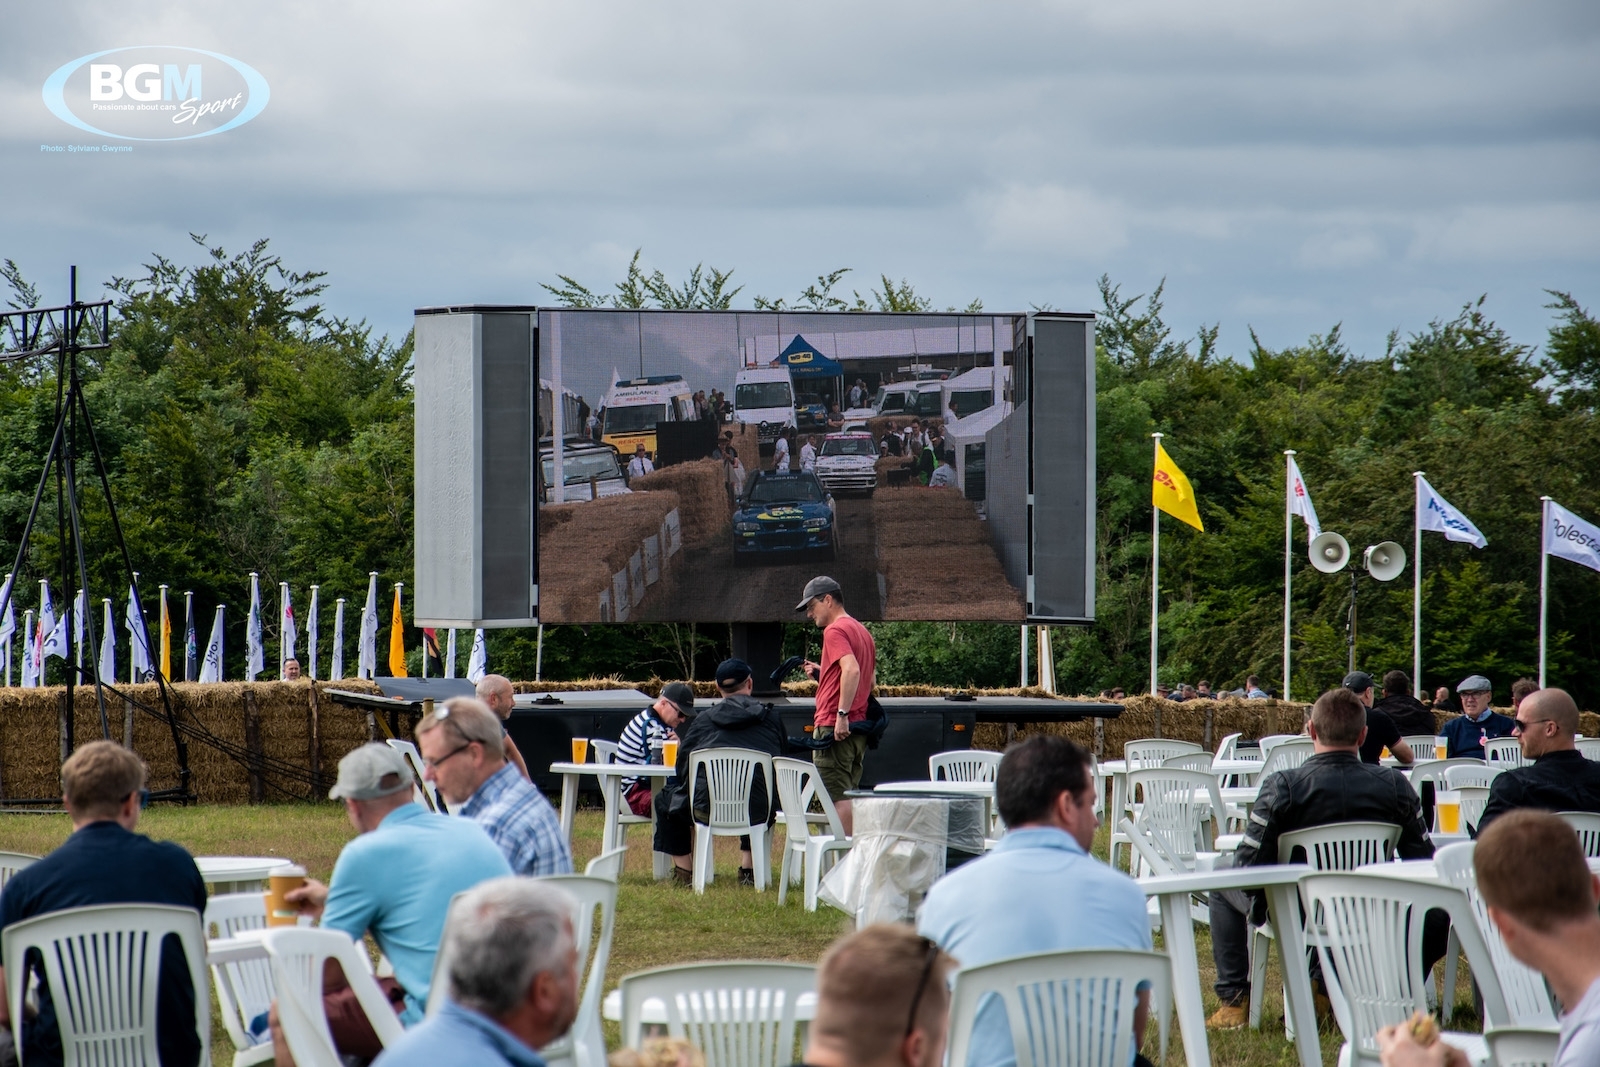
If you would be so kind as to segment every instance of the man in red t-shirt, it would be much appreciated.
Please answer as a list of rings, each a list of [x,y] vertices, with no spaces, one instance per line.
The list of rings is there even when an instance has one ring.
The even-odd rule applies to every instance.
[[[833,744],[813,751],[813,761],[848,834],[854,829],[850,803],[844,793],[858,788],[863,772],[866,737],[850,728],[865,719],[875,678],[875,643],[866,628],[846,612],[839,583],[823,575],[808,582],[796,611],[804,611],[812,622],[823,630],[821,663],[806,661],[803,670],[817,682],[813,737],[818,740],[832,739]]]

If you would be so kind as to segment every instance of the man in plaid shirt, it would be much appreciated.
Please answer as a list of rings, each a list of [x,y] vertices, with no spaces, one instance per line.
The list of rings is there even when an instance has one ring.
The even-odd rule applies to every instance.
[[[427,779],[433,782],[458,815],[478,823],[503,851],[514,873],[528,876],[573,873],[571,854],[562,834],[558,814],[548,800],[506,758],[500,721],[482,701],[460,696],[446,701],[443,707],[424,717],[414,732]]]

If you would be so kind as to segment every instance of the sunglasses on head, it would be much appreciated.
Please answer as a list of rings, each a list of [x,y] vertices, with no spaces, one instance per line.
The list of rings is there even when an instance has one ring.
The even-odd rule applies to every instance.
[[[914,1032],[921,999],[928,984],[932,969],[940,951],[936,942],[925,936],[921,938],[926,947],[926,956],[919,980],[912,1000],[907,1022],[903,1037],[908,1037]]]

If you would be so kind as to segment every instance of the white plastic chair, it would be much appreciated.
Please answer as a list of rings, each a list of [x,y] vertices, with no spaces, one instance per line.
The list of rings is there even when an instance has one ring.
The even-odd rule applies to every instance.
[[[428,783],[424,773],[424,765],[419,751],[413,743],[405,740],[390,738],[386,742],[389,746],[402,754],[414,777],[413,788],[413,801],[434,812],[445,812],[446,808],[435,787]]]
[[[1437,759],[1437,750],[1435,741],[1436,735],[1410,735],[1404,736],[1400,739],[1411,749],[1417,763],[1433,761]]]
[[[1600,737],[1595,738],[1583,738],[1576,741],[1577,750],[1587,759],[1600,760]]]
[[[38,861],[39,857],[28,854],[5,851],[0,851],[0,890],[18,872]]]
[[[1493,1028],[1484,1034],[1495,1067],[1550,1067],[1554,1064],[1559,1043],[1559,1030],[1552,1028]]]
[[[573,875],[556,875],[540,879],[566,891],[575,901],[573,924],[579,969],[580,997],[577,1016],[568,1033],[540,1050],[540,1056],[549,1067],[605,1067],[607,1059],[601,1017],[601,995],[615,928],[617,884],[602,878]],[[445,989],[439,989],[436,994],[430,989],[430,1003],[445,996]],[[597,916],[599,923],[598,936],[595,930]]]
[[[1260,738],[1257,742],[1264,759],[1276,747],[1283,742],[1305,738],[1305,734],[1272,734]]]
[[[1267,777],[1274,773],[1299,767],[1315,753],[1314,742],[1308,737],[1296,735],[1275,743],[1264,760],[1257,778],[1257,782],[1265,782]]]
[[[1461,817],[1466,827],[1476,828],[1480,824],[1489,799],[1490,789],[1482,786],[1461,786],[1454,789],[1460,795]]]
[[[1469,760],[1459,764],[1454,761],[1444,761],[1452,764],[1448,767],[1444,777],[1445,787],[1452,790],[1464,787],[1492,787],[1493,779],[1503,772],[1504,768],[1485,764],[1480,761]]]
[[[1504,767],[1511,768],[1523,766],[1524,759],[1520,741],[1515,738],[1491,738],[1485,745],[1485,763],[1497,763]]]
[[[1219,743],[1215,755],[1216,759],[1235,759],[1237,743],[1243,734],[1236,732],[1223,737]]]
[[[1315,944],[1336,1019],[1345,1038],[1340,1063],[1378,1064],[1375,1034],[1380,1028],[1405,1022],[1416,1011],[1428,1012],[1425,975],[1421,964],[1424,914],[1433,908],[1448,912],[1474,974],[1491,972],[1494,966],[1464,893],[1454,886],[1433,885],[1376,874],[1308,874],[1300,880],[1300,892],[1317,924]],[[1495,1026],[1508,1022],[1506,1007],[1497,982],[1480,982],[1486,1019]],[[1462,1049],[1477,1064],[1487,1058],[1487,1047],[1481,1034],[1445,1033],[1444,1039]]]
[[[1195,770],[1210,773],[1214,758],[1210,753],[1202,752],[1183,753],[1167,758],[1161,762],[1160,766],[1164,768],[1171,768]]]
[[[817,911],[820,881],[829,860],[849,850],[853,842],[845,832],[840,818],[811,761],[776,756],[772,761],[783,814],[785,842],[778,880],[778,904],[785,905],[788,886],[795,880],[803,884],[803,901],[806,911]],[[826,834],[813,826],[808,814],[813,799],[820,802],[826,822]]]
[[[611,764],[615,762],[619,749],[618,743],[599,739],[590,739],[589,744],[594,753],[594,763],[599,764]]]
[[[1487,772],[1488,768],[1483,761],[1466,757],[1453,757],[1445,760],[1435,760],[1415,765],[1409,773],[1409,779],[1415,792],[1421,797],[1423,782],[1434,781],[1436,791],[1445,788],[1448,781],[1448,773],[1453,770],[1462,769]],[[1499,773],[1498,767],[1493,773]]]
[[[1600,814],[1575,811],[1565,811],[1555,813],[1573,827],[1577,834],[1586,856],[1592,858],[1600,857]]]
[[[767,844],[767,823],[751,824],[749,807],[753,784],[758,771],[764,774],[769,807],[776,803],[772,757],[761,751],[731,747],[703,749],[691,752],[686,786],[693,810],[693,802],[703,773],[707,787],[709,802],[708,822],[701,823],[696,815],[694,822],[693,885],[696,893],[704,893],[706,884],[714,880],[713,842],[716,836],[749,836],[751,840],[756,890],[763,891],[770,880],[770,850]]]
[[[625,846],[614,848],[601,854],[588,862],[584,871],[584,876],[603,878],[615,883],[619,880],[627,850]]]
[[[336,960],[381,1044],[387,1049],[404,1035],[401,1023],[371,972],[368,956],[345,933],[330,929],[291,927],[268,928],[259,935],[268,953],[277,1000],[279,1023],[290,1053],[299,1067],[342,1067],[323,1009],[323,972],[327,959]]]
[[[1129,771],[1158,766],[1166,759],[1183,754],[1204,751],[1201,745],[1180,740],[1163,738],[1147,738],[1126,742],[1124,746],[1124,757]]]
[[[1486,945],[1493,964],[1488,976],[1474,971],[1474,976],[1480,985],[1488,978],[1497,982],[1512,1026],[1538,1028],[1557,1026],[1556,1014],[1543,976],[1511,955],[1488,914],[1487,907],[1478,892],[1473,861],[1475,841],[1451,844],[1439,849],[1433,860],[1441,883],[1461,890],[1466,896],[1478,929]],[[1456,948],[1459,942],[1452,931],[1451,950],[1446,955],[1445,986],[1449,991],[1454,989]]]
[[[1209,771],[1164,767],[1132,771],[1128,776],[1129,795],[1142,792],[1143,800],[1132,822],[1133,830],[1147,839],[1175,871],[1194,870],[1198,852],[1211,850],[1221,820],[1241,814],[1229,810],[1222,802],[1215,777]],[[1210,834],[1205,829],[1206,823],[1213,825]]]
[[[997,770],[1003,754],[998,752],[979,750],[956,750],[937,753],[929,756],[929,780],[988,782],[995,781]]]
[[[162,943],[168,935],[176,936],[182,949],[195,996],[195,1025],[200,1047],[200,1063],[209,1063],[211,1026],[204,940],[200,914],[188,907],[121,904],[80,907],[41,915],[7,926],[3,944],[6,995],[19,1053],[22,1047],[23,997],[28,984],[27,952],[37,949],[57,1015],[65,1066],[159,1062],[156,1034]]]
[[[240,1067],[273,1061],[274,1052],[270,1035],[255,1036],[249,1029],[251,1021],[268,1011],[274,996],[270,966],[263,947],[261,954],[252,958],[210,963],[210,971],[224,1027],[236,1050],[233,1059],[233,1067]],[[217,895],[208,899],[203,920],[203,928],[208,938],[231,939],[266,927],[265,895],[255,892]]]
[[[814,965],[771,962],[725,962],[663,967],[627,975],[620,980],[622,1046],[636,1049],[642,1040],[642,1008],[647,1000],[658,999],[666,1008],[668,1036],[687,1040],[704,1053],[707,1067],[778,1067],[797,1062],[795,1006],[800,995],[816,992],[816,971]]]
[[[1159,1031],[1160,1055],[1154,1062],[1165,1063],[1172,981],[1170,960],[1162,953],[1128,950],[1077,950],[1014,957],[956,972],[950,1010],[949,1064],[967,1064],[974,1024],[985,998],[994,993],[1004,1005],[1018,1067],[1127,1067],[1133,1052],[1133,1024],[1139,982],[1151,982],[1151,1003]]]

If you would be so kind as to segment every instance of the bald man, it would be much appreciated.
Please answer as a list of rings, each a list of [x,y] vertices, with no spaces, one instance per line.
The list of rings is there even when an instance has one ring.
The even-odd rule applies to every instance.
[[[1480,832],[1496,818],[1509,811],[1522,808],[1600,813],[1600,762],[1586,759],[1575,747],[1580,714],[1574,701],[1564,689],[1546,688],[1526,696],[1517,710],[1514,734],[1520,739],[1525,765],[1496,776],[1479,828]]]
[[[509,718],[514,706],[514,691],[511,682],[504,676],[489,674],[476,684],[476,694],[503,722]],[[523,778],[532,781],[524,760],[503,724],[504,757],[517,768]]]

